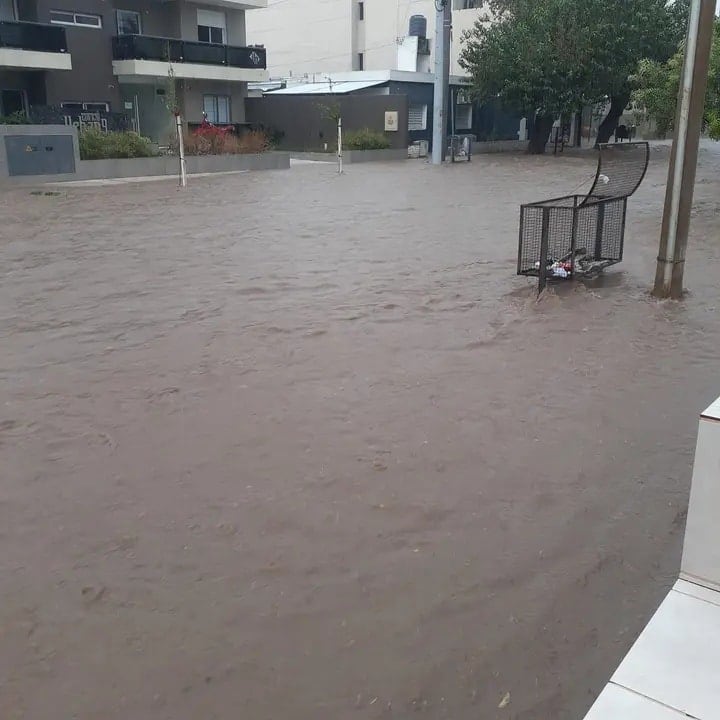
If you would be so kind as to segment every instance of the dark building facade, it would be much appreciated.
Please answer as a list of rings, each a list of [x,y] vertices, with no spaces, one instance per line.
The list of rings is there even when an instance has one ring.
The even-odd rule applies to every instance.
[[[201,4],[178,0],[0,0],[0,116],[49,108],[63,117],[74,119],[100,113],[104,119],[123,115],[131,126],[163,144],[172,126],[172,109],[177,109],[189,123],[200,123],[204,115],[217,124],[244,123],[247,82],[267,79],[265,49],[246,45],[245,11],[266,6],[268,0],[218,0]]]
[[[327,116],[327,108],[334,105],[341,113],[345,130],[367,129],[383,132],[393,148],[406,147],[415,143],[427,143],[428,149],[432,149],[434,92],[433,77],[426,74],[392,70],[342,73],[333,74],[332,84],[328,79],[266,91],[262,97],[249,98],[247,120],[252,124],[266,129],[273,135],[281,148],[295,150],[323,150],[325,145],[334,146],[333,124]],[[505,112],[496,104],[483,104],[473,101],[468,94],[468,86],[457,79],[450,86],[446,115],[448,135],[473,136],[477,141],[518,140],[522,132],[523,123],[521,115]],[[386,112],[397,112],[397,125],[389,131],[385,117]]]

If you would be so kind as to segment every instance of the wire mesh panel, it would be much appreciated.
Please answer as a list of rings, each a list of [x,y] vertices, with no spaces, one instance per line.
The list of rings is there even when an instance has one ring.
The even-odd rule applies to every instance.
[[[631,196],[638,188],[645,176],[649,161],[649,144],[646,142],[621,144],[604,144],[600,146],[600,151],[598,167],[594,184],[585,202],[589,202],[596,198],[618,198]]]
[[[541,255],[543,220],[543,207],[528,205],[521,207],[520,235],[518,265],[518,274],[535,275],[540,265]]]
[[[577,237],[576,256],[586,262],[604,262],[605,266],[622,261],[623,256],[625,220],[627,201],[625,197],[615,199],[603,200],[580,206],[577,211]]]
[[[539,275],[541,268],[550,261],[565,260],[572,254],[573,244],[575,216],[578,203],[581,198],[577,196],[567,196],[549,201],[522,206],[521,211],[520,238],[518,264],[518,274],[531,275]]]

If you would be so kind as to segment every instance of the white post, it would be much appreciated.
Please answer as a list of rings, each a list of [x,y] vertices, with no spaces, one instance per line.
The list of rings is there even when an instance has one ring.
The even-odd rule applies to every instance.
[[[177,113],[176,118],[176,123],[179,151],[180,173],[180,187],[187,187],[187,179],[184,144],[182,124],[181,116]]]
[[[527,118],[523,117],[520,121],[519,130],[517,134],[519,141],[523,142],[528,140],[527,125]]]
[[[342,118],[338,118],[338,135],[337,144],[338,166],[338,174],[343,174],[343,153],[342,122]]]

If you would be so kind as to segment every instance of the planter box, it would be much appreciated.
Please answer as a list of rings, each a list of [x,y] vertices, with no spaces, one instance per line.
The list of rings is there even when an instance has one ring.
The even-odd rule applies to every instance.
[[[179,160],[174,155],[148,158],[87,160],[80,161],[77,173],[70,179],[81,180],[174,175],[179,173]],[[284,153],[262,153],[264,154],[201,156],[191,156],[186,158],[187,174],[277,169],[289,169],[289,156]]]
[[[0,130],[0,184],[27,185],[55,182],[178,175],[179,162],[177,157],[167,156],[144,158],[122,159],[79,160],[77,132],[75,127],[44,125],[1,125]],[[67,139],[72,145],[72,156],[66,166],[75,168],[73,172],[57,173],[50,163],[48,172],[54,174],[22,174],[10,176],[5,138],[27,141],[30,136],[37,136],[43,150],[58,149],[60,139]],[[185,159],[189,175],[203,173],[284,169],[290,169],[289,154],[281,152],[269,152],[260,154],[203,156],[190,156]]]

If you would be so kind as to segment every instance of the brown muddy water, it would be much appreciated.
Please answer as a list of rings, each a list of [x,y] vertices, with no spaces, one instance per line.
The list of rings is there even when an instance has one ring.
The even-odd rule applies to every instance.
[[[437,170],[420,163],[352,166],[338,179],[331,164],[197,180],[183,193],[171,182],[63,188],[58,196],[6,190],[0,198],[0,714],[3,720],[348,720],[387,718],[547,720],[581,718],[667,590],[678,569],[698,415],[719,393],[720,151],[703,148],[686,279],[691,293],[683,303],[657,303],[646,294],[654,272],[668,149],[654,149],[651,170],[629,213],[626,261],[592,284],[563,286],[536,304],[531,282],[514,276],[519,203],[569,192],[593,175],[593,158],[478,157],[473,164]]]

